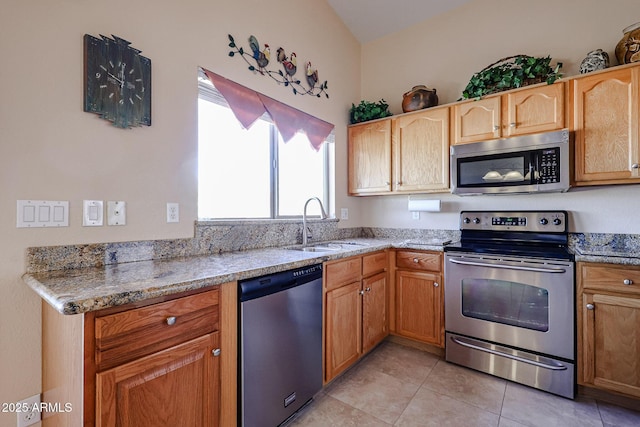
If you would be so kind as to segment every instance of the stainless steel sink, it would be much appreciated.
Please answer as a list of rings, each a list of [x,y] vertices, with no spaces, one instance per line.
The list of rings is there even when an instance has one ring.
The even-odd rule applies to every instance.
[[[308,246],[288,248],[288,249],[307,252],[323,252],[338,251],[342,249],[342,247],[338,245],[334,244],[320,244],[318,245]]]

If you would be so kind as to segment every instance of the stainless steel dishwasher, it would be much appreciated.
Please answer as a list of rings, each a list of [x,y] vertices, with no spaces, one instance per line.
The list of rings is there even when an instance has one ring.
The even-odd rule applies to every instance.
[[[309,401],[322,387],[322,265],[318,264],[239,282],[240,325],[239,402],[239,420],[242,427],[275,427],[284,422]]]

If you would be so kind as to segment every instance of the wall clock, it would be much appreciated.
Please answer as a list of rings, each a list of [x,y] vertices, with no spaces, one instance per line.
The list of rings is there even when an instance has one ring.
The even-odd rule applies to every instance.
[[[129,42],[116,36],[108,37],[100,35],[100,39],[85,33],[84,38],[84,111],[99,114],[101,118],[111,121],[113,125],[122,128],[129,128],[133,126],[151,125],[151,60],[139,54],[141,51],[131,47]]]

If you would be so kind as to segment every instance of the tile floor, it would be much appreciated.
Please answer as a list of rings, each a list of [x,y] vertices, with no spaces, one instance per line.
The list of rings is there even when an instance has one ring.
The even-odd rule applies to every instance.
[[[436,356],[417,349],[386,341],[341,377],[325,388],[308,407],[303,409],[299,415],[288,423],[287,427],[388,426],[484,426],[512,427],[529,426],[557,427],[610,426],[640,426],[640,413],[584,397],[579,397],[573,401],[448,363]]]

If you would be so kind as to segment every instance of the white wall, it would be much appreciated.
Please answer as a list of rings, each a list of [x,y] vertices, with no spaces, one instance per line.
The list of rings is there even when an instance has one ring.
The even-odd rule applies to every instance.
[[[2,0],[0,15],[0,165],[0,310],[0,402],[14,402],[41,391],[40,299],[20,279],[25,270],[25,248],[33,246],[192,237],[197,211],[197,66],[204,67],[336,125],[337,181],[346,182],[346,129],[349,105],[359,98],[360,46],[324,1],[269,0],[168,1],[114,0],[107,2],[92,0]],[[152,61],[152,126],[125,130],[115,128],[96,115],[83,112],[83,35],[113,34],[126,39]],[[318,68],[321,81],[328,80],[330,99],[296,95],[268,78],[250,73],[242,59],[228,57],[228,33],[247,50],[249,34],[272,46],[272,59],[278,46],[297,53],[300,67],[299,76],[303,77],[303,61],[310,60]],[[70,227],[57,229],[16,229],[17,199],[68,200],[71,206]],[[123,200],[127,202],[127,225],[122,227],[81,227],[82,199]],[[181,223],[165,223],[165,202],[179,202]],[[343,187],[336,197],[339,206],[356,206]],[[15,426],[15,414],[0,413],[0,426]]]
[[[362,98],[374,101],[385,98],[394,114],[401,113],[402,94],[415,85],[424,84],[437,89],[441,105],[459,99],[471,76],[497,60],[518,54],[552,57],[552,63],[562,62],[565,76],[576,75],[581,61],[589,51],[601,48],[609,53],[613,65],[617,65],[614,50],[624,28],[640,20],[640,3],[636,0],[613,0],[605,2],[598,0],[474,0],[444,15],[364,45],[362,49]],[[573,190],[568,193],[547,195],[458,197],[450,195],[433,195],[444,200],[442,213],[423,213],[420,220],[412,220],[406,205],[406,196],[364,198],[361,205],[362,223],[367,226],[458,229],[458,211],[467,209],[565,209],[572,212],[572,232],[640,233],[640,223],[634,220],[633,213],[640,209],[640,185],[626,185]]]

